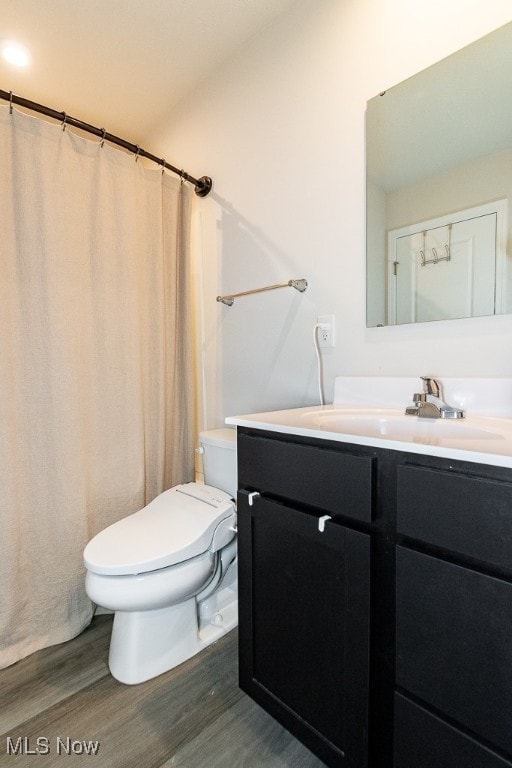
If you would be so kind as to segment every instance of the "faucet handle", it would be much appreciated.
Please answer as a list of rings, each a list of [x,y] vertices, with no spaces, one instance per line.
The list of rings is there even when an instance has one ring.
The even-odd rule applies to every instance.
[[[439,382],[435,379],[431,377],[427,376],[421,376],[423,383],[424,390],[425,394],[429,395],[440,398],[440,386]]]

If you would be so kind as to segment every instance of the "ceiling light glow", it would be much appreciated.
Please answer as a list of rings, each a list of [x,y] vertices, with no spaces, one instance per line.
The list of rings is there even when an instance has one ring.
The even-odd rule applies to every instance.
[[[30,55],[27,49],[23,46],[13,41],[3,41],[1,47],[3,57],[10,65],[18,67],[25,67],[29,65],[30,61]]]

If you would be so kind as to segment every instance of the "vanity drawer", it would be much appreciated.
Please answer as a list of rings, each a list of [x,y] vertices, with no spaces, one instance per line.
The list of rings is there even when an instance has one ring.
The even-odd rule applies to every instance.
[[[240,487],[248,488],[336,514],[367,522],[372,520],[372,470],[374,459],[369,456],[358,456],[333,450],[246,434],[238,432],[238,481]]]
[[[458,729],[399,694],[395,696],[395,753],[394,768],[467,768],[512,768],[512,764]]]
[[[401,690],[408,693],[486,742],[512,755],[512,583],[399,546],[396,553],[396,681]]]
[[[470,476],[452,471],[443,471],[418,467],[413,465],[400,465],[397,470],[397,524],[398,532],[424,542],[431,544],[499,566],[512,570],[512,483]]]

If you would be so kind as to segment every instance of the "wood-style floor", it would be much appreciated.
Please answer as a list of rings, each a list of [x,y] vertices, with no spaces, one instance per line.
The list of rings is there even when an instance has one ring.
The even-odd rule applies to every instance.
[[[107,666],[111,616],[97,616],[87,630],[74,640],[40,651],[0,672],[0,766],[44,768],[48,766],[88,766],[97,768],[321,768],[322,763],[242,692],[237,685],[237,635],[235,631],[179,667],[146,683],[134,686],[123,685],[112,678]]]

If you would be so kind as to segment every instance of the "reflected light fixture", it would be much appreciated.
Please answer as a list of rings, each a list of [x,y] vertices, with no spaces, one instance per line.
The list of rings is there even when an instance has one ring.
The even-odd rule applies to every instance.
[[[28,49],[22,45],[12,40],[0,40],[0,47],[3,59],[12,66],[19,67],[25,67],[29,65],[30,61],[30,55]]]

